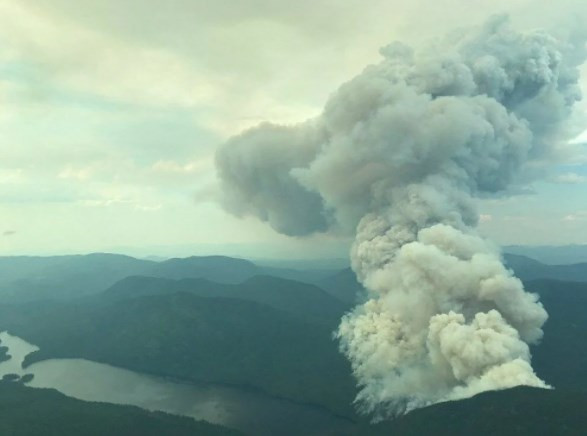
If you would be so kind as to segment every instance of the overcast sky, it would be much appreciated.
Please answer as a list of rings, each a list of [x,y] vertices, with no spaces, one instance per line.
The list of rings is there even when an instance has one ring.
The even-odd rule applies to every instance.
[[[213,201],[216,183],[213,160],[214,149],[233,134],[264,120],[291,124],[317,115],[336,87],[379,59],[378,49],[396,39],[415,45],[459,27],[479,24],[492,13],[509,12],[516,27],[564,30],[573,21],[587,18],[587,1],[485,0],[225,0],[0,0],[0,255],[105,251],[124,251],[137,255],[156,254],[169,255],[225,251],[229,254],[306,257],[335,254],[346,243],[328,235],[297,241],[281,236],[253,219],[240,220],[223,212]],[[575,145],[566,160],[554,165],[551,174],[514,197],[479,201],[482,232],[503,244],[552,244],[587,243],[587,160],[583,145]]]

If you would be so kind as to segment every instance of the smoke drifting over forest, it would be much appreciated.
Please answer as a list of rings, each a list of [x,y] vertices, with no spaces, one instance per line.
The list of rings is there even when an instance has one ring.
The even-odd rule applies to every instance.
[[[444,400],[464,398],[483,391],[522,385],[548,387],[532,369],[528,344],[539,342],[547,313],[534,295],[525,292],[522,284],[503,264],[499,250],[475,232],[478,219],[474,197],[503,192],[520,183],[528,164],[548,157],[575,133],[569,122],[574,104],[581,99],[578,67],[585,59],[585,40],[577,37],[561,40],[541,31],[522,33],[515,30],[506,17],[494,17],[480,28],[454,34],[418,51],[396,42],[381,49],[382,62],[369,67],[335,92],[319,117],[294,126],[263,124],[231,139],[217,151],[216,161],[223,191],[223,206],[236,215],[254,215],[285,235],[301,236],[330,230],[356,232],[351,257],[353,269],[368,292],[367,300],[344,317],[336,334],[341,349],[350,360],[360,389],[357,402],[363,412],[385,417]]]

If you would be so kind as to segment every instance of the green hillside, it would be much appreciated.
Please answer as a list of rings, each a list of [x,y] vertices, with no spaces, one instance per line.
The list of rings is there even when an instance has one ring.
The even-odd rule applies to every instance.
[[[415,436],[578,436],[586,434],[587,424],[587,394],[553,390],[546,390],[524,387],[519,387],[513,389],[483,393],[467,400],[442,403],[414,411],[393,421],[365,427],[351,433],[368,436],[389,435]]]
[[[29,355],[27,363],[50,358],[68,358],[79,357],[139,371],[187,380],[226,383],[258,389],[277,396],[301,402],[324,406],[341,415],[354,416],[351,403],[356,393],[348,362],[338,351],[331,335],[334,326],[321,323],[312,324],[266,305],[237,299],[199,297],[189,293],[180,293],[124,299],[107,304],[33,304],[0,308],[0,330],[5,329],[40,347],[40,351]]]
[[[255,276],[239,284],[225,284],[213,282],[205,279],[188,279],[176,280],[138,276],[134,276],[123,279],[97,297],[100,301],[133,298],[140,296],[170,294],[180,292],[187,292],[201,297],[230,298],[239,299],[261,303],[308,321],[323,323],[334,326],[338,323],[341,317],[351,306],[333,297],[314,285],[270,276]]]
[[[35,389],[26,387],[18,383],[0,382],[0,435],[5,436],[158,436],[169,436],[238,436],[239,432],[189,418],[175,416],[158,412],[149,412],[136,407],[81,401],[70,398],[52,389]]]
[[[540,298],[550,315],[544,328],[544,337],[539,345],[532,347],[533,366],[538,374],[549,383],[559,390],[581,390],[587,393],[587,342],[584,338],[587,327],[587,317],[585,313],[587,306],[587,283],[557,281],[553,280],[537,280],[526,283],[526,289],[539,294]]]

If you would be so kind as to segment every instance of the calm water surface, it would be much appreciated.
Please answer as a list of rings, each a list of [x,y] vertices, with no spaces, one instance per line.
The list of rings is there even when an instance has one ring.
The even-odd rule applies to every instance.
[[[322,434],[327,430],[332,434],[352,428],[350,422],[319,408],[278,399],[261,393],[247,391],[242,389],[208,384],[186,384],[82,359],[53,359],[36,363],[23,370],[21,365],[25,356],[39,348],[3,331],[0,336],[3,345],[8,347],[12,360],[0,363],[0,378],[7,373],[23,374],[34,373],[34,379],[27,386],[43,388],[53,388],[70,397],[88,401],[97,401],[138,406],[145,409],[187,416],[237,429],[253,435],[303,435]]]

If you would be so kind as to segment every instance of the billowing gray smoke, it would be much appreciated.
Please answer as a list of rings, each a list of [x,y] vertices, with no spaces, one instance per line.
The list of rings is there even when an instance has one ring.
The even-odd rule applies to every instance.
[[[418,53],[398,42],[381,49],[383,60],[342,86],[330,99],[320,117],[295,126],[263,124],[227,141],[216,153],[226,209],[238,215],[254,214],[280,232],[298,236],[331,229],[357,231],[351,255],[353,269],[369,293],[366,301],[344,317],[336,334],[342,351],[348,356],[361,389],[357,401],[363,411],[383,417],[440,401],[467,397],[482,391],[522,385],[547,387],[532,369],[528,344],[540,340],[547,314],[535,295],[524,292],[522,284],[502,263],[499,250],[476,233],[477,215],[473,200],[477,196],[506,191],[519,180],[528,163],[544,158],[570,137],[568,122],[573,104],[580,99],[578,67],[585,57],[585,41],[561,41],[541,32],[524,34],[514,31],[505,17],[497,17],[470,33],[452,37]]]

